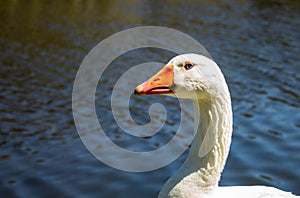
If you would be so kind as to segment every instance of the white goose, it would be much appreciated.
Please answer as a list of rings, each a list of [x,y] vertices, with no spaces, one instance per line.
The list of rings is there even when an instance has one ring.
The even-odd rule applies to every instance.
[[[159,193],[159,198],[188,198],[211,197],[247,197],[251,198],[262,197],[296,197],[296,196],[272,187],[260,186],[245,186],[219,187],[218,183],[227,158],[230,147],[232,132],[232,115],[231,100],[229,91],[223,75],[216,63],[210,59],[198,54],[184,54],[175,57],[155,75],[135,89],[135,94],[139,95],[162,94],[180,98],[191,98],[194,102],[194,107],[200,111],[195,113],[195,121],[199,121],[199,126],[195,130],[197,131],[190,150],[189,156],[180,169],[168,180]]]

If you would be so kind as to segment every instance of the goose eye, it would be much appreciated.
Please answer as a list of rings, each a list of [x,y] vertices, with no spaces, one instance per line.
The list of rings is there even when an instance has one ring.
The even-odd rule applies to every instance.
[[[188,63],[187,62],[184,66],[185,69],[188,70],[192,69],[193,65],[194,64]]]

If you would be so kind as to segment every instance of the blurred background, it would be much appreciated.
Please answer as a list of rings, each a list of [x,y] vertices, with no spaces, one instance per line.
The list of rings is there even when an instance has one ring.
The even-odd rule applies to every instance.
[[[113,197],[122,198],[142,197],[149,198],[156,197],[163,184],[183,162],[187,155],[188,151],[170,165],[155,171],[140,173],[123,172],[112,168],[100,162],[85,148],[78,135],[72,118],[72,90],[74,78],[82,60],[95,45],[112,34],[129,28],[147,25],[163,26],[177,29],[190,35],[203,44],[224,72],[232,95],[234,118],[234,130],[231,151],[220,184],[225,185],[253,185],[258,184],[272,186],[300,195],[300,115],[299,111],[300,103],[300,59],[299,55],[300,33],[300,2],[296,0],[240,0],[228,1],[224,0],[188,1],[138,1],[130,0],[96,1],[70,0],[66,1],[14,0],[1,0],[0,13],[0,177],[0,197]],[[106,127],[107,135],[116,143],[126,148],[138,151],[153,150],[168,142],[176,129],[179,118],[177,99],[165,97],[155,99],[168,107],[168,121],[160,134],[151,138],[134,138],[119,129],[110,112],[110,96],[113,85],[121,74],[132,65],[150,61],[167,62],[174,54],[162,50],[152,49],[142,49],[125,54],[113,63],[115,70],[107,72],[101,80],[103,87],[97,91],[96,107],[98,115],[105,114],[105,118],[98,120]],[[146,124],[149,120],[149,116],[145,115],[152,100],[132,96],[130,109],[137,122]]]

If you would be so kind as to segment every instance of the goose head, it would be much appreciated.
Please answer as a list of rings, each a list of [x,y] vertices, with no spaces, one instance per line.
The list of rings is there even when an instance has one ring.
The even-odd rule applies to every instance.
[[[215,62],[210,59],[200,55],[194,54],[185,54],[174,57],[160,71],[148,80],[135,88],[135,94],[140,95],[160,94],[167,95],[179,98],[187,98],[194,99],[194,103],[199,104],[199,114],[196,114],[195,118],[202,121],[198,129],[196,124],[197,132],[188,157],[182,166],[165,184],[159,194],[158,198],[163,198],[167,197],[171,198],[187,197],[191,198],[200,197],[238,197],[242,195],[250,197],[297,197],[289,193],[284,192],[274,188],[262,186],[252,186],[218,187],[218,183],[228,155],[231,140],[232,128],[232,114],[230,94],[224,77],[221,71]],[[203,113],[201,117],[198,116]]]
[[[196,54],[183,54],[177,56],[172,59],[155,75],[140,85],[135,90],[135,94],[142,95],[160,94],[180,98],[188,98],[193,100],[194,104],[194,124],[195,138],[192,143],[190,153],[187,159],[180,169],[169,179],[160,192],[159,197],[198,197],[204,193],[207,193],[217,185],[227,157],[228,155],[231,138],[232,128],[232,120],[230,96],[223,74],[215,62],[204,56]]]
[[[183,54],[177,56],[173,58],[156,74],[148,80],[137,87],[136,86],[135,93],[137,95],[148,95],[157,94],[166,95],[179,98],[186,98],[195,99],[203,101],[210,100],[210,98],[223,92],[226,88],[226,84],[223,76],[219,68],[215,62],[208,58],[204,56],[196,54]]]

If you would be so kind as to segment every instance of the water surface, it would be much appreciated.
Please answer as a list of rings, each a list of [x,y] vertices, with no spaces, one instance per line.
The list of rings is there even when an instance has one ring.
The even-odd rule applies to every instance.
[[[221,179],[221,185],[251,185],[258,184],[274,186],[300,195],[300,143],[300,94],[299,90],[300,76],[299,72],[300,62],[299,53],[300,33],[300,6],[298,1],[246,1],[238,0],[229,2],[220,0],[212,1],[174,1],[158,2],[125,0],[105,2],[97,1],[2,1],[0,9],[0,58],[1,62],[0,105],[0,197],[118,197],[156,197],[162,185],[184,161],[187,152],[170,165],[155,171],[143,173],[132,173],[120,171],[109,167],[97,160],[83,145],[74,126],[71,105],[71,97],[74,78],[83,58],[96,44],[110,35],[125,29],[145,25],[156,25],[174,28],[189,34],[204,45],[224,72],[232,95],[234,118],[234,131],[230,155]],[[107,127],[108,135],[115,143],[126,148],[139,151],[154,150],[169,141],[177,127],[179,116],[177,99],[163,97],[139,98],[132,96],[130,108],[134,119],[140,123],[148,123],[149,117],[145,114],[152,100],[166,105],[168,110],[168,121],[162,132],[152,138],[144,139],[132,138],[121,131],[115,123],[110,113],[109,99],[113,83],[129,66],[149,61],[166,62],[173,54],[160,50],[147,50],[130,52],[113,63],[114,73],[107,72],[102,81],[107,92],[98,89],[96,105],[98,114],[108,114],[101,122]]]

